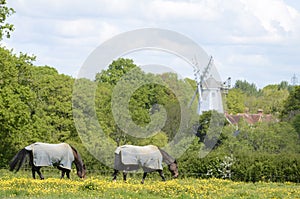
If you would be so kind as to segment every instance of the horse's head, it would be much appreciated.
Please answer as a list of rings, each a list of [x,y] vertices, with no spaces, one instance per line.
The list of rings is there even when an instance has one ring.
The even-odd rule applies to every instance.
[[[80,178],[84,178],[86,174],[86,168],[84,162],[81,157],[77,150],[73,147],[71,145],[71,147],[73,151],[74,159],[75,167],[76,165],[77,174]]]
[[[173,178],[177,178],[179,174],[178,171],[178,167],[176,159],[174,162],[169,165],[168,166],[169,170],[172,174]]]
[[[82,166],[82,169],[78,169],[77,171],[77,175],[81,178],[85,178],[86,174],[86,168],[84,163]]]

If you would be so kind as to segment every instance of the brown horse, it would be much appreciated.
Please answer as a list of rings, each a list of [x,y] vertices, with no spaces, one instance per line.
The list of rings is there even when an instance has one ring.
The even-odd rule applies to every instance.
[[[77,174],[80,178],[84,178],[86,174],[86,169],[82,159],[80,155],[76,149],[68,144],[64,143],[57,144],[53,144],[43,143],[37,142],[26,147],[20,150],[14,157],[9,164],[11,172],[16,168],[16,173],[20,169],[27,155],[29,155],[29,164],[32,168],[32,175],[35,180],[35,173],[36,171],[41,179],[45,179],[40,170],[42,166],[55,166],[62,171],[61,178],[64,178],[65,173],[69,179],[70,177],[71,166],[73,162],[76,166]]]
[[[123,180],[126,181],[127,172],[129,171],[138,170],[141,166],[144,172],[143,177],[141,183],[143,184],[146,177],[149,172],[157,171],[161,177],[164,182],[165,178],[163,172],[162,162],[165,162],[168,166],[168,168],[174,178],[178,178],[178,168],[176,160],[163,150],[153,145],[143,146],[124,145],[117,148],[115,152],[115,160],[113,178],[114,182],[116,180],[118,172],[123,170]]]

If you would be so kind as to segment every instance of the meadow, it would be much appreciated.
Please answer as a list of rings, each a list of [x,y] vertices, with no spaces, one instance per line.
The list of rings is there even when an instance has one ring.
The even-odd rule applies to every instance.
[[[255,183],[235,182],[229,180],[217,179],[213,178],[209,179],[202,179],[190,178],[171,180],[162,183],[155,175],[146,179],[145,184],[140,184],[140,176],[130,176],[127,183],[124,183],[119,175],[117,182],[112,182],[110,176],[94,175],[90,175],[84,180],[78,178],[73,173],[71,180],[65,179],[59,179],[59,173],[49,176],[44,180],[32,179],[29,171],[16,174],[9,172],[6,170],[1,170],[0,183],[0,198],[89,198],[141,198],[145,199],[158,198],[243,198],[299,198],[300,194],[300,184],[287,182],[283,183],[259,182]]]

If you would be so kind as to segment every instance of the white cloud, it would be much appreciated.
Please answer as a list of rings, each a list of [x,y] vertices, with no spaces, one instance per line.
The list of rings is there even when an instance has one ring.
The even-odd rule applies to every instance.
[[[283,42],[289,40],[291,35],[295,34],[299,35],[299,29],[297,30],[298,25],[300,22],[300,16],[299,12],[295,9],[289,6],[282,0],[253,0],[249,1],[245,0],[241,0],[245,6],[245,10],[258,20],[259,24],[263,27],[266,33],[258,37],[249,38],[241,37],[234,38],[238,41],[249,41],[253,40],[255,42],[261,42],[276,43]]]
[[[153,1],[149,1],[149,5],[146,7],[147,11],[147,16],[151,18],[151,19],[168,20],[212,20],[216,19],[219,15],[216,11],[217,4],[213,1],[193,1],[195,2],[189,1],[178,1],[160,0],[157,0]]]
[[[260,54],[235,54],[228,57],[228,63],[230,63],[232,65],[240,65],[240,67],[246,67],[244,66],[251,67],[257,67],[266,66],[270,66],[270,62],[264,55]],[[240,64],[243,63],[243,65]]]
[[[42,0],[44,1],[36,0],[16,0],[9,3],[15,10],[25,16],[46,17],[46,18],[50,16],[56,18],[72,18],[77,17],[104,16],[110,14],[108,13],[115,14],[123,14],[127,12],[134,2],[129,0],[124,1],[112,0],[91,0],[87,1],[77,0]]]
[[[61,41],[71,41],[67,43],[73,42],[77,43],[81,42],[83,45],[86,41],[89,45],[98,45],[102,42],[121,32],[119,28],[116,26],[112,24],[108,23],[104,21],[100,21],[93,19],[76,19],[78,20],[58,21],[54,24],[53,23],[55,34],[58,36],[63,40]]]
[[[6,41],[7,47],[13,47],[16,51],[29,52],[37,55],[40,64],[46,64],[56,67],[62,73],[73,74],[80,66],[89,53],[104,41],[122,32],[147,27],[164,28],[176,31],[187,36],[195,41],[217,60],[217,68],[219,64],[222,77],[232,76],[247,77],[249,68],[244,66],[258,66],[273,67],[272,71],[288,75],[288,70],[283,71],[278,68],[286,65],[285,69],[294,66],[292,73],[300,73],[299,67],[300,21],[299,11],[282,0],[203,0],[199,1],[189,0],[180,0],[176,1],[168,0],[141,1],[135,0],[91,0],[87,1],[77,0],[16,0],[8,1],[8,5],[14,8],[17,13],[12,16],[10,20],[17,27],[11,39]],[[253,73],[260,70],[256,67]],[[253,74],[250,78],[258,78]]]
[[[250,0],[252,1],[240,0],[245,4],[246,10],[250,11],[253,15],[259,19],[262,25],[268,32],[273,33],[277,33],[283,31],[287,32],[292,31],[294,30],[295,24],[295,20],[299,15],[299,13],[294,9],[285,4],[285,2],[281,0]]]

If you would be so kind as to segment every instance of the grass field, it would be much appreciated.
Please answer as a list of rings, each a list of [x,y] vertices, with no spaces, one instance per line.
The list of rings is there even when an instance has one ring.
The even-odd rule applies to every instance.
[[[44,180],[33,180],[30,176],[30,172],[18,174],[17,175],[6,170],[1,170],[0,183],[0,198],[141,198],[143,199],[160,198],[246,198],[300,198],[300,184],[292,183],[267,183],[263,182],[255,183],[233,182],[229,180],[213,179],[196,179],[192,178],[171,180],[162,183],[158,178],[150,178],[146,180],[144,185],[140,184],[140,177],[130,177],[127,183],[122,182],[120,175],[118,182],[112,182],[111,177],[103,176],[90,176],[83,180],[77,178],[73,175],[71,180],[64,179],[62,180],[59,179],[59,174]]]

